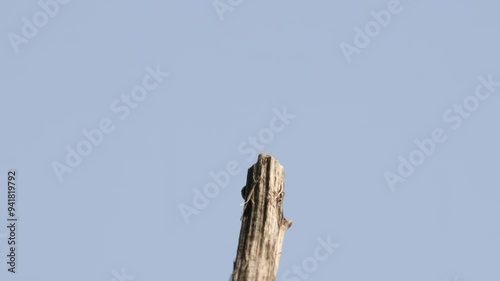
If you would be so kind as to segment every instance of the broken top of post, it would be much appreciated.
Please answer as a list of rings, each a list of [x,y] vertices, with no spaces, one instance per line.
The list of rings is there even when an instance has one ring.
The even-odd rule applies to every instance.
[[[232,276],[232,281],[274,281],[277,273],[285,233],[292,223],[284,218],[283,213],[284,183],[284,167],[273,157],[266,154],[260,154],[256,163],[248,169],[247,181],[242,190],[242,195],[245,202],[242,217],[242,222],[237,253]]]

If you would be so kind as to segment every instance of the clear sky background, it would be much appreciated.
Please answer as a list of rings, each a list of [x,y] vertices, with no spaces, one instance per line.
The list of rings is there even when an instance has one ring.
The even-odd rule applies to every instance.
[[[278,1],[220,0],[218,13],[212,1],[52,1],[0,1],[0,191],[0,280],[17,281],[44,280],[65,281],[228,280],[236,254],[242,208],[241,187],[245,184],[246,172],[261,151],[275,156],[286,169],[284,216],[295,222],[286,234],[277,281],[319,280],[500,281],[500,217],[499,166],[500,74],[499,3],[495,1],[332,1]],[[7,272],[7,169],[17,169],[17,274]],[[227,170],[228,163],[238,168],[225,182],[216,183],[211,174]],[[320,246],[328,239],[339,245],[329,252]],[[183,217],[186,208],[193,212]],[[85,156],[69,155],[82,152]]]

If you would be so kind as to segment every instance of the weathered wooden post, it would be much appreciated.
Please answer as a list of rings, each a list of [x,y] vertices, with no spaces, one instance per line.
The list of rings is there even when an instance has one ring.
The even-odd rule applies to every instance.
[[[283,213],[284,183],[284,168],[276,159],[269,155],[260,154],[256,163],[248,171],[246,184],[242,191],[242,196],[245,201],[241,221],[242,221],[236,258],[234,265],[232,277],[232,281],[275,281],[279,263],[285,233],[292,223],[284,218]]]

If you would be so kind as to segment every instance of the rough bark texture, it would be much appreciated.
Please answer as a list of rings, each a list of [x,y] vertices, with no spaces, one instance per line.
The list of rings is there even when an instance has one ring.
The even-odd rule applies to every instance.
[[[242,217],[242,221],[236,258],[232,276],[232,281],[275,281],[279,263],[285,233],[292,223],[284,218],[283,213],[284,183],[284,169],[274,157],[264,154],[260,154],[257,162],[248,170],[246,186],[242,190],[242,195],[245,202]]]

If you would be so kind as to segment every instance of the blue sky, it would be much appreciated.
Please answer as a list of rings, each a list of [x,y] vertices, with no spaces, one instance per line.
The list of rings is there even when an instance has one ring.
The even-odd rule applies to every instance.
[[[278,1],[221,0],[217,1],[42,1],[0,2],[0,35],[1,104],[0,117],[0,225],[7,225],[7,171],[17,169],[16,274],[9,272],[6,262],[0,268],[1,280],[228,280],[236,253],[242,208],[240,191],[245,182],[247,169],[256,162],[258,152],[272,154],[286,169],[284,215],[295,222],[286,234],[277,280],[370,280],[445,281],[500,280],[500,240],[498,180],[500,81],[499,3],[492,1]],[[0,254],[7,260],[9,230],[0,227]]]

